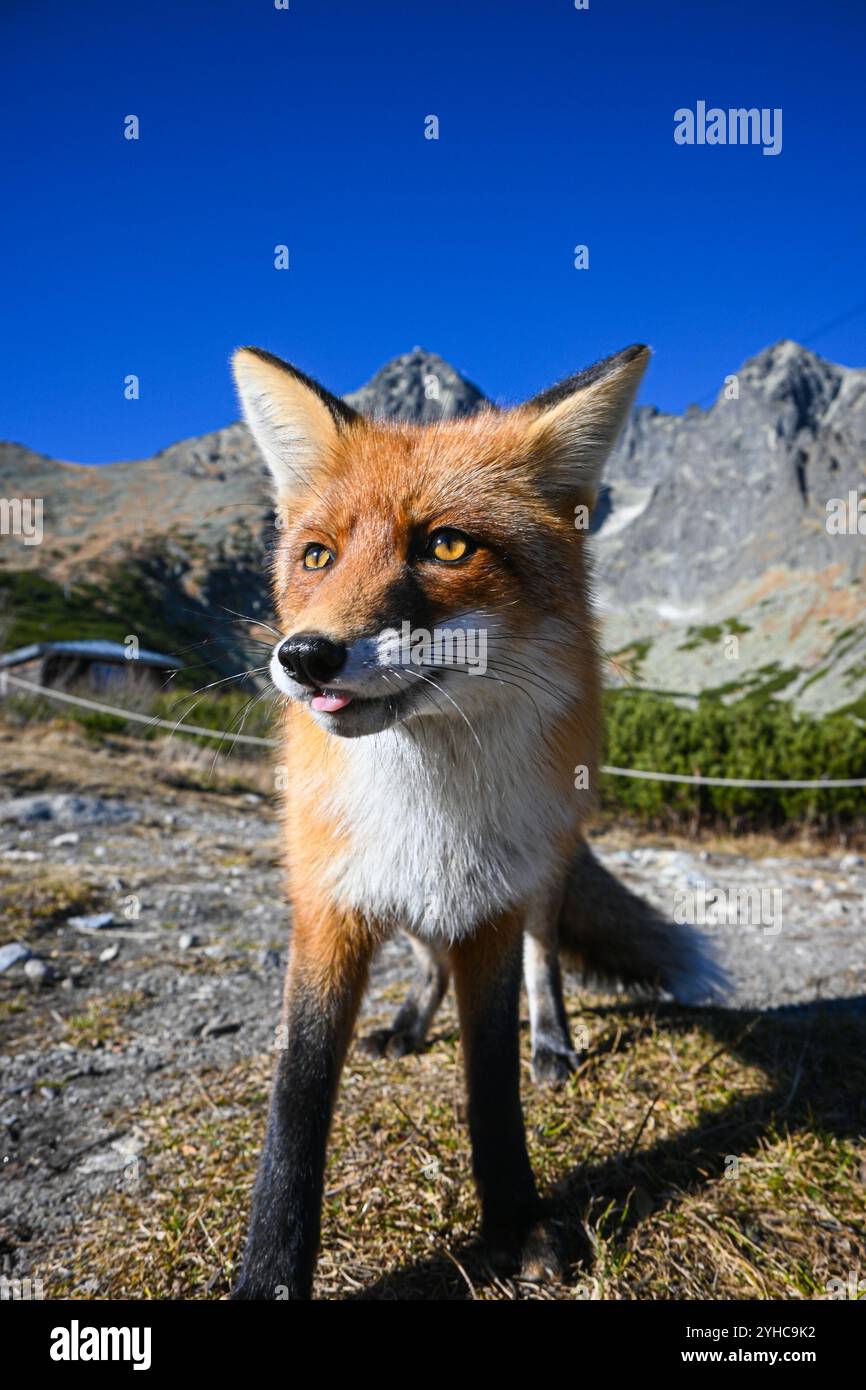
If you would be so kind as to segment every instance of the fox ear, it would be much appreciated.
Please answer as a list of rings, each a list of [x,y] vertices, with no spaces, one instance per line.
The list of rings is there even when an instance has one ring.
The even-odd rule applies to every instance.
[[[529,434],[532,453],[542,464],[544,485],[555,501],[594,501],[603,465],[626,419],[650,356],[650,349],[639,343],[599,362],[582,372],[563,381],[530,400],[523,409],[532,412]]]
[[[360,418],[355,411],[296,368],[266,351],[243,346],[233,353],[232,367],[245,419],[272,474],[278,495],[283,498],[308,486],[314,468],[328,453],[340,433]]]

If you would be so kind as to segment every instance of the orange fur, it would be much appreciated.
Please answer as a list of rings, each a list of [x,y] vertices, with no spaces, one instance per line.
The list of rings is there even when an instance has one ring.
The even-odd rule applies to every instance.
[[[474,1167],[488,1235],[525,1240],[542,1211],[528,1160],[520,1111],[517,1015],[523,933],[547,940],[545,959],[555,958],[557,925],[593,796],[575,782],[575,767],[585,767],[594,789],[600,742],[600,680],[584,529],[575,523],[576,507],[592,505],[602,461],[623,421],[649,354],[634,347],[519,409],[423,427],[366,422],[298,371],[255,349],[239,350],[234,365],[246,416],[275,478],[280,529],[273,576],[276,607],[284,637],[272,659],[273,680],[289,697],[282,723],[286,792],[282,814],[293,931],[285,994],[286,1050],[279,1060],[238,1297],[266,1297],[282,1282],[294,1297],[307,1297],[311,1283],[331,1104],[373,951],[385,935],[404,924],[433,958],[414,1012],[434,1011],[453,967],[465,1051]],[[485,663],[454,660],[452,670],[389,658],[386,635],[402,626],[484,633]],[[548,966],[548,996],[537,994],[542,1045],[559,1026],[559,1060],[571,1052],[563,1005],[557,1022],[556,981]],[[444,530],[468,543],[456,559],[438,554],[437,535]],[[535,1255],[547,1268],[554,1257],[543,1238]]]

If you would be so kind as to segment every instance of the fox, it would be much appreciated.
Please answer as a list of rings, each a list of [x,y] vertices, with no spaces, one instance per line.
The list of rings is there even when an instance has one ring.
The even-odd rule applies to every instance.
[[[519,1001],[524,976],[529,1004],[532,1079],[560,1085],[578,1065],[563,999],[562,964],[598,980],[694,1003],[723,989],[724,976],[696,932],[666,920],[603,867],[586,839],[600,769],[601,664],[591,600],[592,571],[586,527],[575,520],[592,512],[603,466],[632,406],[651,351],[636,343],[514,407],[486,406],[474,415],[422,425],[366,419],[304,372],[261,348],[239,347],[231,360],[243,417],[272,476],[277,529],[272,578],[279,636],[270,659],[269,677],[281,696],[280,744],[286,783],[280,822],[292,925],[271,1099],[235,1299],[311,1299],[319,1242],[327,1142],[341,1074],[375,951],[395,932],[408,932],[418,964],[413,985],[390,1026],[367,1036],[366,1050],[389,1057],[420,1049],[451,980],[455,990],[467,1096],[467,1117],[483,1242],[532,1277],[556,1277],[562,1270],[554,1215],[538,1190],[528,1156],[520,1094]]]

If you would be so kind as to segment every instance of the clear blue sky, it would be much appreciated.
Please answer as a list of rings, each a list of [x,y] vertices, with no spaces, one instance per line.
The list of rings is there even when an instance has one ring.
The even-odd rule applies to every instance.
[[[234,344],[254,342],[290,358],[340,393],[359,385],[390,356],[419,344],[442,353],[495,398],[514,401],[632,340],[646,340],[657,352],[641,398],[672,411],[706,399],[744,359],[780,336],[804,339],[846,314],[847,321],[814,337],[815,349],[850,366],[866,364],[866,282],[866,197],[864,193],[866,5],[860,0],[592,1],[584,13],[567,0],[295,0],[286,13],[267,0],[83,0],[2,0],[3,209],[0,234],[4,311],[0,371],[0,434],[61,458],[95,462],[140,456],[236,418],[226,361]],[[707,105],[783,108],[783,150],[771,158],[755,147],[682,147],[673,143],[674,109]],[[141,400],[123,400],[125,374],[140,375]],[[276,243],[290,246],[290,271],[272,268]],[[574,270],[572,247],[590,246],[590,270]],[[127,114],[141,118],[140,141],[122,138]],[[439,142],[424,140],[424,117],[439,116]]]

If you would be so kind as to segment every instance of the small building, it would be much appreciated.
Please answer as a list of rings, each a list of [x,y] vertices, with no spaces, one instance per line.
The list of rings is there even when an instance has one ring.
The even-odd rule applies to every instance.
[[[160,689],[168,676],[180,669],[180,663],[173,657],[143,648],[134,649],[132,645],[104,639],[83,639],[33,643],[0,656],[0,677],[4,673],[44,686],[86,686],[93,690],[103,690],[132,682],[149,684]]]

